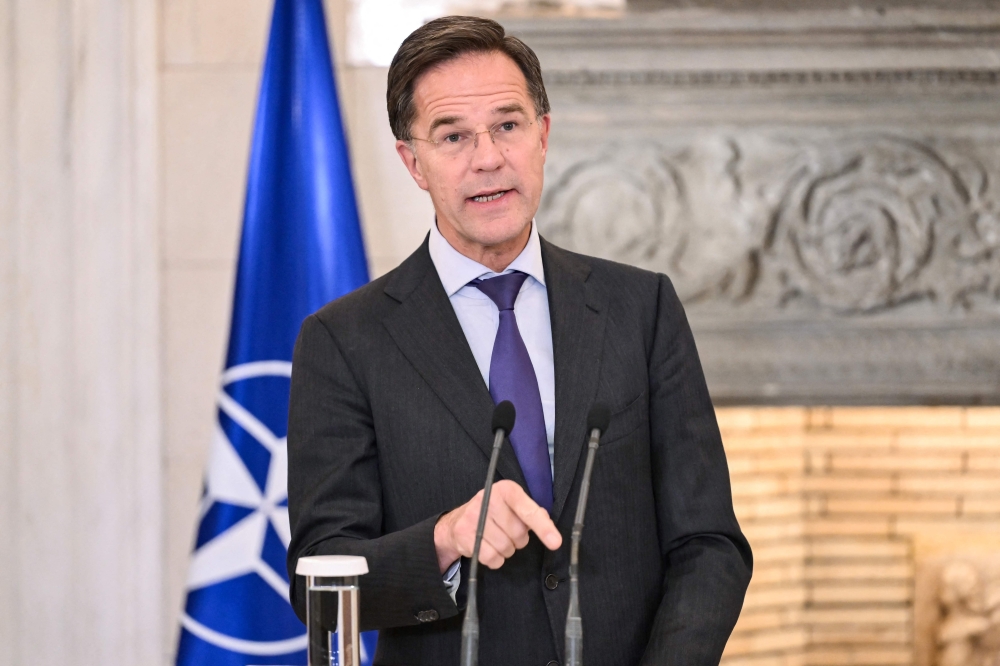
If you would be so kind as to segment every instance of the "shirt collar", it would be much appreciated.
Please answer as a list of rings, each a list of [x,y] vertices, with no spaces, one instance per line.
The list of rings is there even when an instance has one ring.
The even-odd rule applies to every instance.
[[[428,247],[431,258],[448,296],[452,296],[474,279],[481,278],[487,279],[499,275],[481,264],[463,255],[451,246],[440,232],[435,221],[431,228]],[[528,274],[545,287],[545,281],[540,242],[536,224],[532,220],[530,237],[524,249],[502,273],[518,271]]]

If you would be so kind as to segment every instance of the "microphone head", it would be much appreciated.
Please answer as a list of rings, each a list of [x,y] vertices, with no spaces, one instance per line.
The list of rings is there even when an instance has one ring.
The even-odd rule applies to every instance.
[[[505,400],[496,405],[493,413],[492,422],[492,431],[501,430],[508,434],[512,431],[515,422],[516,412],[513,404],[509,401]]]
[[[607,430],[611,419],[611,412],[608,406],[603,403],[596,403],[591,408],[587,417],[587,430],[588,434],[595,429],[602,433]]]

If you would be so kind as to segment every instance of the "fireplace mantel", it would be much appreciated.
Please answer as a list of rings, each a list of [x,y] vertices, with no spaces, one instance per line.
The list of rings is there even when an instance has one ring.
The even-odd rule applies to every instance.
[[[717,404],[1000,404],[1000,10],[874,9],[732,12],[698,9],[624,13],[616,18],[549,18],[504,20],[539,53],[553,110],[553,127],[546,169],[546,191],[537,217],[541,233],[564,247],[667,273],[685,304]]]

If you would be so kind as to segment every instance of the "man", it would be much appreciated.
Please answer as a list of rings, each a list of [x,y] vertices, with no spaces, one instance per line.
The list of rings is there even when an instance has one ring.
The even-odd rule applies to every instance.
[[[371,573],[361,578],[361,626],[381,629],[376,665],[458,665],[466,576],[492,440],[491,415],[495,402],[511,399],[518,419],[501,455],[481,557],[487,568],[480,580],[481,665],[551,666],[560,662],[568,595],[569,539],[584,461],[586,413],[596,401],[610,405],[613,415],[597,455],[581,552],[580,585],[586,666],[717,664],[740,610],[752,569],[750,550],[734,516],[723,448],[691,333],[674,290],[665,276],[560,250],[540,237],[532,220],[540,200],[551,116],[535,53],[493,21],[452,16],[428,23],[406,39],[390,67],[387,100],[398,152],[416,183],[431,195],[437,220],[424,244],[395,270],[306,319],[294,355],[289,430],[290,573],[301,555],[358,554],[367,557]],[[305,605],[300,580],[291,595],[300,616]]]

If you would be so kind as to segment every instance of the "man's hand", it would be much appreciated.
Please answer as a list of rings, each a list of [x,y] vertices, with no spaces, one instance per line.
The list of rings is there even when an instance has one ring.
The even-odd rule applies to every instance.
[[[497,569],[518,550],[526,546],[529,540],[528,531],[534,531],[547,548],[554,551],[561,546],[562,537],[549,516],[547,511],[535,503],[516,482],[502,479],[493,485],[484,533],[479,556],[480,562],[492,569]],[[469,502],[442,516],[435,526],[434,539],[440,569],[443,574],[459,557],[471,557],[473,549],[482,501],[483,491],[479,491]]]

